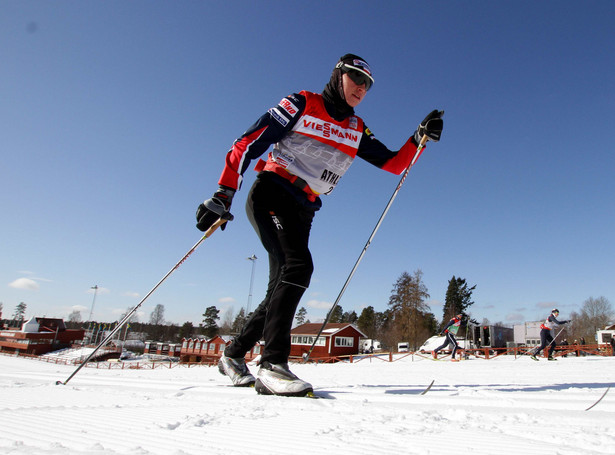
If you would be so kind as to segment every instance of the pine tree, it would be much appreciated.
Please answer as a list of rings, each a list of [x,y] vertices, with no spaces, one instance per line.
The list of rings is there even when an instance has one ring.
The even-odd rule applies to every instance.
[[[220,311],[214,306],[208,307],[203,315],[203,334],[209,338],[211,338],[218,334],[219,328],[216,321],[220,319],[218,315]]]
[[[297,325],[301,325],[305,323],[306,319],[307,311],[304,307],[300,307],[295,316],[295,318]]]
[[[343,311],[342,307],[339,305],[334,308],[334,309],[328,322],[331,323],[337,323],[342,322],[344,312]]]
[[[193,329],[194,327],[192,322],[188,321],[182,325],[182,326],[179,331],[179,332],[178,336],[180,340],[184,338],[191,338]]]
[[[25,318],[25,314],[27,306],[24,302],[20,302],[16,307],[14,312],[13,317],[14,320],[22,322]]]
[[[355,311],[354,310],[350,312],[344,312],[342,318],[341,322],[346,322],[351,324],[355,324],[358,318],[358,317]]]
[[[241,330],[243,327],[245,323],[247,318],[246,317],[244,308],[242,307],[239,312],[235,318],[231,327],[231,333],[234,334],[238,334]]]
[[[395,284],[390,298],[388,303],[394,318],[394,324],[397,335],[401,339],[398,341],[408,341],[413,348],[417,349],[430,334],[429,329],[429,307],[425,302],[429,297],[426,287],[422,281],[422,270],[416,270],[413,276],[404,271]]]
[[[467,317],[467,309],[475,303],[471,299],[472,293],[476,286],[469,287],[465,279],[457,278],[454,275],[449,282],[446,294],[444,307],[443,310],[443,318],[441,323],[441,327],[447,324],[450,320],[452,318],[458,314],[461,314]]]
[[[357,325],[360,330],[367,335],[367,337],[375,340],[378,326],[376,313],[372,305],[368,307],[364,308],[361,313],[357,320]]]

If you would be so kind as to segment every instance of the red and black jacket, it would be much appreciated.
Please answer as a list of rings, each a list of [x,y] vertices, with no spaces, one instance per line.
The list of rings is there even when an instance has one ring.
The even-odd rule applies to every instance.
[[[318,94],[303,91],[284,98],[259,119],[240,137],[236,140],[227,155],[224,169],[218,183],[234,189],[240,188],[243,175],[252,161],[259,158],[273,145],[273,149],[266,162],[261,161],[257,166],[256,170],[273,172],[294,184],[299,180],[304,193],[312,202],[320,193],[329,194],[356,156],[382,169],[395,174],[401,174],[407,167],[418,150],[413,137],[409,138],[399,151],[391,151],[373,135],[360,117],[352,116],[338,121],[329,114],[333,108]],[[311,148],[317,148],[314,153],[304,151]],[[336,153],[332,158],[331,152]]]

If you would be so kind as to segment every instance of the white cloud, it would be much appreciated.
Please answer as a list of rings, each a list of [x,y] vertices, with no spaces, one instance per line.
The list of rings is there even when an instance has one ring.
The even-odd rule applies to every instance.
[[[310,300],[305,304],[309,307],[319,309],[330,309],[333,304],[333,303],[325,301],[315,300]]]
[[[236,300],[234,298],[230,297],[225,297],[218,299],[218,302],[221,303],[234,303]]]
[[[507,314],[505,319],[509,322],[518,322],[525,321],[525,317],[524,314],[520,313],[510,313],[508,314]]]
[[[136,298],[140,297],[140,294],[136,292],[128,291],[121,294],[124,296]]]
[[[439,308],[443,308],[443,304],[442,302],[438,300],[432,299],[433,300],[429,300],[426,302],[429,307],[439,309]]]
[[[19,278],[9,284],[9,286],[17,289],[30,290],[36,291],[40,289],[40,286],[34,280],[27,278]]]
[[[536,304],[536,307],[539,308],[543,309],[544,308],[554,308],[557,306],[555,302],[540,302]]]

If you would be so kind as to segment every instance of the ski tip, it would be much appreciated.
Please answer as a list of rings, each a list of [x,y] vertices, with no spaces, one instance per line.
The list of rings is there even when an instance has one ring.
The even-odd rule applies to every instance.
[[[433,379],[429,385],[428,385],[426,389],[421,392],[421,395],[424,395],[431,389],[435,382],[435,378],[434,381]]]
[[[331,397],[321,394],[316,394],[312,391],[309,391],[304,397],[308,398],[317,399],[329,398]]]
[[[56,381],[55,385],[64,385],[66,384],[62,381],[58,381],[60,380]]]

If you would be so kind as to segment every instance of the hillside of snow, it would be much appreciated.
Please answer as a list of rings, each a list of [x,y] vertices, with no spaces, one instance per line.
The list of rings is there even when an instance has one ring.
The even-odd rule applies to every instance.
[[[615,390],[611,390],[597,405],[587,411],[615,381],[615,357],[570,357],[551,362],[503,356],[492,360],[472,359],[456,363],[406,356],[392,363],[373,358],[354,363],[291,365],[293,372],[312,383],[320,399],[258,396],[253,389],[235,388],[213,367],[184,367],[148,369],[104,369],[84,368],[66,385],[55,385],[73,373],[75,366],[57,365],[11,356],[0,356],[0,454],[29,455],[136,454],[140,455],[233,454],[392,454],[510,454],[612,454],[615,450]],[[433,379],[435,383],[427,394],[420,394]]]

